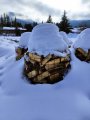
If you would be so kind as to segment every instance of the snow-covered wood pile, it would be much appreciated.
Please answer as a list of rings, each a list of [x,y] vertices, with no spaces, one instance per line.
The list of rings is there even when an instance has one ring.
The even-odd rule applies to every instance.
[[[28,51],[25,56],[24,74],[27,76],[31,83],[54,83],[58,81],[62,80],[66,72],[69,70],[70,66],[70,56],[68,50],[68,46],[65,41],[64,41],[62,36],[60,36],[58,28],[53,24],[47,23],[45,24],[41,24],[35,27],[32,32],[30,41],[29,42],[28,47]]]
[[[26,32],[22,34],[19,42],[19,46],[15,49],[16,51],[17,57],[16,55],[16,60],[17,60],[21,59],[24,55],[24,53],[26,53],[28,49],[28,44],[30,37],[31,33],[30,32]]]
[[[77,58],[78,58],[82,61],[90,62],[90,28],[88,28],[86,29],[80,33],[80,34],[77,39],[77,40],[74,45],[75,50],[75,54]]]

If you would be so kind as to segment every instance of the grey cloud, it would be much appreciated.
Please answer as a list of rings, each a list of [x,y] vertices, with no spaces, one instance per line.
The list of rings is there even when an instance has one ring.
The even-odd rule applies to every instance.
[[[12,12],[8,12],[8,15],[12,18],[18,17],[22,18],[26,18],[29,17],[25,15],[20,13]]]
[[[84,13],[86,14],[81,14],[81,17],[85,18],[90,19],[90,13]]]
[[[39,1],[41,0],[0,0],[1,3],[3,3],[0,8],[3,9],[4,9],[3,5],[6,7],[4,8],[9,8],[9,11],[13,11],[15,13],[11,13],[12,16],[17,16],[21,17],[19,16],[23,17],[24,14],[27,14],[28,17],[32,17],[34,13],[30,13],[33,12],[30,10],[33,10],[39,13],[43,16],[48,16],[50,14],[53,16],[55,16],[59,18],[61,18],[62,13],[61,11],[51,7],[50,6],[45,4],[41,2]],[[84,5],[87,5],[88,11],[87,13],[82,13],[84,14],[80,13],[72,13],[72,14],[71,16],[70,11],[68,14],[71,19],[80,19],[78,18],[85,19],[89,19],[90,17],[90,12],[89,14],[90,9],[89,2],[90,4],[90,0],[81,0],[83,5],[85,4],[83,3],[88,3]],[[23,11],[25,10],[26,7],[27,9],[27,11]],[[39,19],[38,15],[36,19]],[[23,14],[18,14],[21,13]]]
[[[6,0],[8,1],[4,0],[5,1],[7,2],[7,5],[12,4],[10,5],[14,5],[14,7],[15,7],[19,6],[17,7],[22,6],[22,8],[26,6],[27,7],[30,9],[34,9],[35,10],[43,15],[49,15],[50,14],[54,16],[60,16],[61,15],[61,11],[53,8],[37,0],[17,0],[11,1],[13,0]]]
[[[83,13],[77,13],[79,14],[75,13],[70,16],[72,17],[71,18],[75,19],[79,19],[77,18],[82,19],[90,19],[90,13],[88,12],[89,13],[85,13],[81,14]]]
[[[24,15],[20,13],[10,12],[7,14],[13,17],[15,16],[19,16],[22,17]]]
[[[90,0],[82,0],[82,3],[85,4],[90,3]]]
[[[8,15],[12,17],[15,17],[15,13],[13,12],[9,12]]]
[[[36,2],[32,1],[30,3],[31,8],[32,7],[42,14],[49,15],[49,14],[57,16],[60,16],[61,14],[60,10],[57,10],[48,6],[47,5],[40,2]]]

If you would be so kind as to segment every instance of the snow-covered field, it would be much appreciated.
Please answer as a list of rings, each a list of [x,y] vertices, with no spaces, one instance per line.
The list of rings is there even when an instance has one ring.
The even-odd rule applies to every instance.
[[[33,85],[29,84],[22,74],[24,62],[24,61],[23,57],[20,61],[15,61],[15,49],[18,45],[19,38],[15,37],[10,37],[0,36],[0,120],[90,120],[90,64],[85,62],[82,62],[75,57],[73,48],[69,49],[71,50],[71,59],[72,57],[71,66],[72,66],[70,71],[64,79],[64,80],[55,84],[51,85],[46,84],[42,85]],[[73,43],[76,41],[77,34],[69,34],[68,37]]]

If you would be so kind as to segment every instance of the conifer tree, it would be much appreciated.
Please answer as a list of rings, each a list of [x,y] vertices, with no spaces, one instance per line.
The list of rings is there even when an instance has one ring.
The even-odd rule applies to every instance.
[[[71,26],[68,19],[66,15],[66,11],[64,11],[64,13],[61,19],[61,22],[58,24],[59,26],[60,31],[63,31],[67,33],[71,32],[70,28],[71,30]]]
[[[52,18],[50,14],[47,20],[47,23],[53,23],[52,20]]]
[[[25,24],[24,27],[25,29],[26,27],[27,31],[31,32],[33,28],[32,24],[28,23],[30,24]]]
[[[11,23],[10,18],[7,14],[6,17],[6,25],[7,27],[11,27]]]
[[[16,36],[20,36],[21,34],[19,29],[18,28],[16,16],[14,22],[15,28],[15,32]]]
[[[0,21],[0,27],[3,27],[4,23],[4,21],[2,16],[1,14]]]

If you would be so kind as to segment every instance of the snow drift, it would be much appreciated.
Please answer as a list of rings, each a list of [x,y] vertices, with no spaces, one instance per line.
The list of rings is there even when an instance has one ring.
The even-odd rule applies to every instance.
[[[59,35],[59,30],[57,26],[53,24],[49,23],[43,23],[45,24],[40,24],[36,26],[33,30],[31,35],[31,39],[29,41],[28,51],[30,52],[35,51],[40,51],[42,55],[43,53],[44,55],[43,50],[44,52],[46,51],[51,52],[49,51],[58,50],[62,52],[66,50],[67,50],[68,46],[64,41],[62,36]]]
[[[77,38],[77,40],[74,45],[74,48],[81,48],[85,50],[88,50],[90,47],[90,28],[88,28],[86,29],[81,32]]]
[[[28,43],[31,35],[31,32],[24,32],[26,33],[22,33],[21,36],[19,43],[19,47],[23,48],[27,48],[28,47]]]
[[[68,44],[68,46],[72,44],[71,40],[70,40],[65,32],[61,31],[60,32],[61,37],[62,36],[64,41]]]

